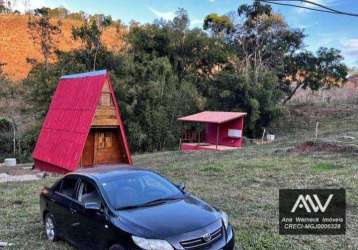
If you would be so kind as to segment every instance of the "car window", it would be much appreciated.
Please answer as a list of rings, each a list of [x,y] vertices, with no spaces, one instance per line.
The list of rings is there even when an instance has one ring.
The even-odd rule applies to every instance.
[[[61,188],[62,182],[62,180],[61,180],[57,182],[53,185],[52,190],[56,192],[59,192]]]
[[[79,187],[79,191],[77,199],[81,204],[92,203],[96,203],[99,205],[101,205],[101,200],[97,190],[96,189],[94,185],[86,180],[81,180],[80,186]]]
[[[165,183],[156,177],[156,175],[143,175],[141,180],[144,187],[144,188],[152,190],[159,190],[167,192],[165,193],[170,193],[172,190],[172,186],[170,185],[164,185],[167,183]]]
[[[107,181],[102,184],[105,194],[108,199],[111,206],[117,209],[130,206],[135,206],[139,205],[156,200],[161,199],[172,198],[176,197],[179,198],[183,196],[183,193],[174,185],[164,178],[154,173],[148,172],[135,172],[137,173],[124,174],[115,178],[115,179]]]
[[[68,176],[63,179],[60,192],[61,193],[69,197],[74,198],[75,196],[76,186],[78,179],[77,177],[69,176]]]

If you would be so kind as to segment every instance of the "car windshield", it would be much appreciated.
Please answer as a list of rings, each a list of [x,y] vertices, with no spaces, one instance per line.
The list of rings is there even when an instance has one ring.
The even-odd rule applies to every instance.
[[[117,210],[145,205],[154,201],[162,201],[172,199],[178,199],[183,197],[183,193],[174,185],[159,175],[149,172],[138,172],[134,173],[124,174],[119,176],[114,180],[102,183],[102,185],[111,206]]]

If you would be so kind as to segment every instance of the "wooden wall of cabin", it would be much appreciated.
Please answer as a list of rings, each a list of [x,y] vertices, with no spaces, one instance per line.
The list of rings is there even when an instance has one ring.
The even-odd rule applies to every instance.
[[[119,121],[116,115],[116,111],[108,83],[107,81],[103,87],[99,102],[98,103],[90,132],[87,138],[80,162],[80,166],[87,167],[100,164],[114,164],[123,162],[127,162],[124,146],[120,139]]]
[[[93,122],[92,121],[92,126],[104,127],[113,126],[117,126],[119,125],[119,121],[116,116],[116,112],[114,104],[108,83],[106,82],[104,85],[99,102],[97,106]]]

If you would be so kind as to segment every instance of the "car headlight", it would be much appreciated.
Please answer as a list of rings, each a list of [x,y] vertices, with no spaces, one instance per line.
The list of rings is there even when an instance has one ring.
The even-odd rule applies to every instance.
[[[151,239],[147,239],[135,236],[132,236],[132,238],[135,244],[141,248],[147,250],[174,250],[174,249],[167,241],[163,240]]]
[[[220,210],[220,214],[222,218],[225,228],[226,230],[228,227],[229,219],[227,214],[225,212],[221,211]]]

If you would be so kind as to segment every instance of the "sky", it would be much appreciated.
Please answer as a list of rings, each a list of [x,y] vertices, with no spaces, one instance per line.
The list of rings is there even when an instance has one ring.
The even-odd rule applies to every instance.
[[[175,12],[178,8],[183,8],[187,10],[191,20],[191,27],[201,27],[203,20],[207,14],[216,13],[223,15],[236,10],[240,4],[252,3],[252,0],[104,0],[100,1],[96,0],[14,0],[16,9],[23,11],[25,2],[30,2],[26,6],[36,8],[45,6],[53,8],[61,6],[73,11],[84,11],[90,14],[98,13],[110,15],[115,19],[119,19],[127,24],[134,20],[143,23],[151,22],[159,18],[170,19],[174,18]],[[358,17],[352,17],[305,10],[291,7],[273,6],[274,10],[284,16],[290,27],[304,29],[307,36],[305,40],[306,49],[310,50],[314,52],[320,47],[332,47],[341,50],[347,65],[351,67],[358,67]],[[358,13],[358,0],[310,0],[342,11]]]

